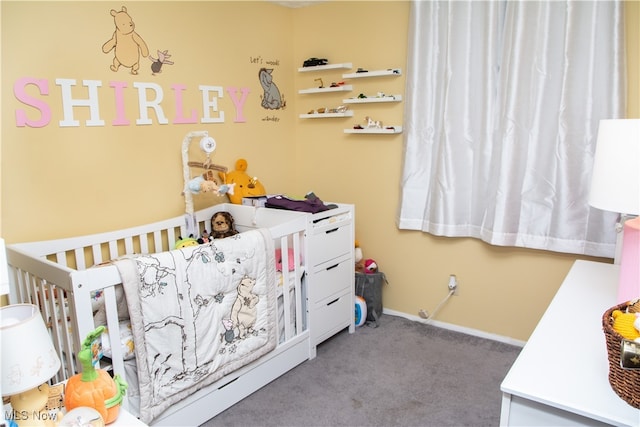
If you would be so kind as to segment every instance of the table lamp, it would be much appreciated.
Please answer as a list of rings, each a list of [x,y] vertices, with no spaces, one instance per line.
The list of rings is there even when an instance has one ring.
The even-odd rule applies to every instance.
[[[3,395],[11,396],[11,403],[15,420],[19,426],[32,425],[37,420],[37,416],[47,403],[48,395],[48,381],[56,374],[60,367],[60,360],[54,348],[50,337],[38,308],[30,304],[17,304],[0,307],[0,335],[1,353],[0,368],[1,390]]]
[[[622,303],[640,297],[640,217],[636,217],[640,212],[640,119],[609,119],[600,121],[595,154],[589,204],[598,209],[619,213],[620,217],[614,262],[620,265],[620,271],[617,302]]]

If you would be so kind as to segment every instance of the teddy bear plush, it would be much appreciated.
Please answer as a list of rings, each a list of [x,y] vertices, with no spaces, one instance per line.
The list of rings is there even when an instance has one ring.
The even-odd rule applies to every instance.
[[[218,212],[211,218],[212,231],[210,235],[210,239],[219,239],[229,237],[238,234],[238,232],[235,228],[233,216],[228,212]]]
[[[265,196],[266,192],[265,188],[261,182],[256,177],[252,177],[246,172],[248,165],[247,160],[241,158],[236,161],[234,171],[224,173],[219,171],[219,176],[225,185],[234,188],[234,193],[227,192],[230,202],[236,204],[241,204],[243,197],[248,197]]]

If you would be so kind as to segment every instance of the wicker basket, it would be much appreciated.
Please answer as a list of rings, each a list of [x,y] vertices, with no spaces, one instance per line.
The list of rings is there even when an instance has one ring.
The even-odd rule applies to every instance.
[[[630,405],[640,409],[640,370],[623,369],[620,365],[621,342],[624,338],[613,329],[613,324],[612,311],[617,310],[626,311],[629,306],[628,302],[613,307],[605,312],[602,319],[603,323],[603,329],[606,340],[609,365],[609,381],[611,386],[615,393]],[[639,304],[637,304],[628,311],[640,311]]]

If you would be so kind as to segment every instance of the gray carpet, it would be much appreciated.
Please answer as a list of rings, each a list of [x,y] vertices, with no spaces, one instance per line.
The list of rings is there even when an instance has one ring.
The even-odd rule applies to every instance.
[[[383,315],[378,328],[364,326],[356,329],[355,334],[350,334],[345,330],[318,346],[317,357],[302,364],[206,423],[205,427],[224,426],[499,426],[501,396],[499,385],[522,348],[455,332],[394,316]]]

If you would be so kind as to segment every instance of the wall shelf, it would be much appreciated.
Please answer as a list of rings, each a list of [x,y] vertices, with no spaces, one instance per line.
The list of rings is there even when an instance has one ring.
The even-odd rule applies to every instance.
[[[353,129],[344,129],[344,133],[351,134],[397,134],[402,133],[402,126],[394,126],[393,129],[379,128],[375,128]]]
[[[301,119],[322,118],[334,118],[349,117],[353,117],[354,113],[353,111],[345,111],[347,112],[339,113],[324,113],[302,114],[298,115]]]
[[[348,104],[371,103],[399,102],[402,101],[402,95],[388,95],[383,97],[372,96],[364,98],[351,98],[343,99],[343,103]]]
[[[351,91],[352,89],[352,85],[341,85],[339,86],[334,87],[316,88],[311,88],[299,90],[298,93],[301,94],[322,93],[329,92],[334,92]]]
[[[320,71],[336,69],[352,69],[352,63],[338,63],[336,64],[331,64],[298,68],[298,72],[305,72]]]
[[[394,76],[399,76],[402,74],[401,69],[395,68],[394,69],[390,69],[370,71],[357,73],[351,73],[343,74],[342,77],[346,79],[351,78],[362,78],[371,77]]]

